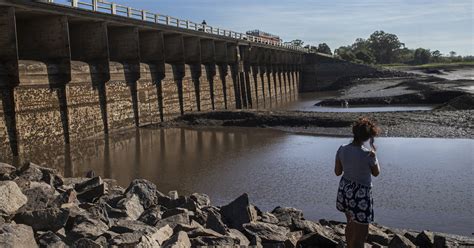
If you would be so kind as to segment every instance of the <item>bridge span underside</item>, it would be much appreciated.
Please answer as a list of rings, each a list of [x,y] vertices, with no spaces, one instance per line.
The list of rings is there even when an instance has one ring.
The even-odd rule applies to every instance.
[[[185,30],[159,24],[50,4],[18,0],[12,1],[0,0],[0,85],[1,89],[0,124],[0,145],[12,153],[1,157],[15,156],[27,152],[36,144],[63,144],[115,130],[152,123],[158,123],[187,112],[213,110],[251,108],[265,108],[298,92],[301,65],[303,60],[303,52],[190,30]]]

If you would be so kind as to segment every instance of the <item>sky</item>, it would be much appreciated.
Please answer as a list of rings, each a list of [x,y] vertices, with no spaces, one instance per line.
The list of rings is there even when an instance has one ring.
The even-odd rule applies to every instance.
[[[296,0],[166,0],[115,0],[114,2],[150,11],[200,23],[204,18],[208,25],[228,29],[239,32],[257,29],[278,35],[286,41],[301,39],[307,44],[316,45],[323,42],[327,43],[333,50],[341,46],[352,44],[356,38],[366,38],[376,30],[381,30],[391,33],[396,34],[406,47],[413,48],[423,47],[433,50],[439,50],[444,54],[454,51],[461,55],[474,55],[474,0]]]

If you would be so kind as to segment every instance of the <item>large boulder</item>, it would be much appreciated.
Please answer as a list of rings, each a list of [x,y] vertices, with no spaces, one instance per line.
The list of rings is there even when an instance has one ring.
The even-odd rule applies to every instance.
[[[326,231],[327,229],[320,224],[308,220],[294,219],[293,220],[292,229],[297,230],[301,230],[305,234],[317,232],[321,233]]]
[[[77,184],[75,184],[74,189],[76,190],[78,199],[85,202],[90,202],[100,197],[106,193],[106,185],[101,178],[102,177],[96,177]]]
[[[164,197],[164,194],[163,194],[157,190],[156,185],[149,181],[144,179],[136,179],[131,182],[129,186],[125,191],[125,194],[128,198],[132,195],[137,195],[139,199],[142,206],[147,209],[158,204],[158,197]]]
[[[0,184],[0,215],[11,215],[13,214],[24,205],[26,204],[28,200],[16,183],[12,181],[2,181]]]
[[[152,226],[154,226],[156,225],[158,221],[162,219],[162,212],[160,207],[158,206],[154,207],[152,207],[146,210],[142,213],[138,219],[140,221]]]
[[[19,178],[29,181],[33,181],[38,182],[42,181],[50,185],[55,188],[60,186],[63,185],[63,179],[58,175],[54,169],[53,169],[42,167],[32,163],[26,163],[18,170],[17,171]]]
[[[243,230],[243,225],[257,220],[257,213],[254,207],[250,205],[249,201],[248,194],[244,193],[244,194],[240,196],[229,204],[225,206],[221,207],[220,212],[222,216],[224,223],[226,223],[228,227],[240,230]]]
[[[244,230],[251,235],[257,236],[261,238],[263,244],[268,243],[284,243],[287,239],[287,234],[289,233],[289,229],[284,227],[272,224],[260,222],[254,222],[248,223],[243,225]]]
[[[390,248],[415,248],[416,246],[410,240],[405,237],[398,234],[395,234],[388,246]]]
[[[418,235],[416,238],[416,245],[422,247],[432,247],[434,244],[434,235],[432,232],[428,231],[425,230],[418,234]]]
[[[139,218],[144,211],[143,205],[140,203],[140,199],[138,195],[132,194],[128,195],[117,203],[117,208],[122,209],[124,210],[129,219],[136,220]]]
[[[55,200],[58,195],[58,193],[53,187],[46,183],[42,182],[30,182],[28,188],[24,188],[23,191],[28,200],[26,204],[19,211],[30,211],[44,209],[49,207],[53,205]]]
[[[211,229],[221,234],[225,235],[228,231],[228,230],[227,226],[223,223],[221,215],[219,212],[214,210],[215,211],[208,211],[207,218],[205,225],[206,227]]]
[[[246,247],[250,245],[250,241],[248,239],[243,233],[236,229],[229,229],[228,234],[228,236],[233,238],[233,239],[237,241],[237,245],[244,246]]]
[[[278,225],[290,227],[292,224],[294,219],[295,220],[302,220],[303,218],[303,213],[302,211],[295,208],[283,207],[276,207],[271,213],[279,220]]]
[[[54,232],[48,231],[38,236],[37,239],[40,246],[40,247],[57,248],[63,248],[67,247],[66,243],[56,234]]]
[[[386,246],[389,244],[390,240],[390,236],[386,233],[382,230],[384,229],[378,227],[374,225],[370,225],[369,228],[368,236],[367,237],[367,241],[370,243],[376,243]]]
[[[190,223],[190,217],[187,211],[183,213],[174,215],[163,219],[157,222],[156,227],[160,228],[165,226],[168,225],[172,228],[174,228],[178,225],[180,224],[185,225],[189,225]]]
[[[9,248],[23,247],[28,248],[33,248],[38,246],[35,240],[33,231],[31,227],[20,224],[6,223],[0,226],[0,247]]]
[[[15,175],[14,175],[16,171],[16,167],[13,166],[5,163],[1,163],[0,161],[0,180],[12,180]]]
[[[296,247],[321,247],[334,248],[338,245],[337,241],[323,234],[319,233],[309,233],[311,234],[307,234],[300,238],[300,239],[297,243]]]
[[[171,238],[164,242],[162,246],[164,247],[173,248],[186,248],[191,247],[191,243],[189,238],[187,234],[185,232],[181,231],[172,236]]]
[[[191,246],[194,247],[233,247],[237,245],[238,241],[237,241],[231,237],[225,236],[218,237],[208,236],[200,236],[202,237],[192,238],[191,241]]]
[[[193,193],[190,197],[193,201],[197,203],[200,208],[204,207],[212,205],[211,204],[211,202],[209,196],[205,194]]]
[[[91,218],[87,216],[78,216],[75,220],[73,226],[70,231],[68,236],[70,236],[75,240],[81,238],[88,238],[92,239],[97,237],[100,236],[106,232],[109,228],[105,223],[97,219]]]
[[[114,223],[110,229],[110,231],[112,231],[119,234],[125,233],[136,232],[141,232],[147,234],[152,234],[157,232],[158,230],[157,228],[150,226],[140,221],[134,220],[126,220],[122,219],[124,220],[118,220]]]
[[[26,211],[16,214],[14,220],[18,223],[27,225],[32,227],[34,231],[51,231],[55,232],[64,227],[69,217],[69,210],[65,209],[53,208],[49,208],[47,209],[43,209],[31,211]]]

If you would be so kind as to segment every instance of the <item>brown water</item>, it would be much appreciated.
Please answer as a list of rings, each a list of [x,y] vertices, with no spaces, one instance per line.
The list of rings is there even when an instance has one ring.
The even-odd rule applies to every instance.
[[[270,210],[276,206],[291,206],[302,209],[308,219],[316,220],[321,218],[343,220],[343,215],[335,210],[335,195],[339,178],[333,175],[334,153],[340,145],[349,142],[349,138],[334,138],[292,134],[266,129],[247,128],[183,129],[144,129],[113,135],[106,140],[98,139],[82,142],[69,149],[42,149],[43,153],[36,162],[47,161],[49,166],[58,168],[67,175],[79,176],[92,169],[99,175],[117,179],[124,187],[135,178],[145,178],[156,183],[161,191],[177,190],[181,193],[203,192],[209,194],[216,205],[225,204],[244,192],[248,192],[253,203],[265,210]],[[431,230],[470,235],[474,226],[473,213],[473,162],[474,140],[452,139],[390,138],[381,138],[377,141],[382,169],[381,175],[374,180],[375,213],[377,222],[389,226]]]

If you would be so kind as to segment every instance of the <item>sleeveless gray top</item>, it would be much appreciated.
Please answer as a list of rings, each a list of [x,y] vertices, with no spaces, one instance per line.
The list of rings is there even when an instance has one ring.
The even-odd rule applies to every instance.
[[[340,160],[343,168],[343,177],[351,181],[367,186],[372,186],[371,169],[372,166],[376,166],[378,164],[378,160],[376,156],[372,157],[370,154],[370,150],[363,146],[357,146],[350,144],[342,145],[338,150],[335,158]]]

